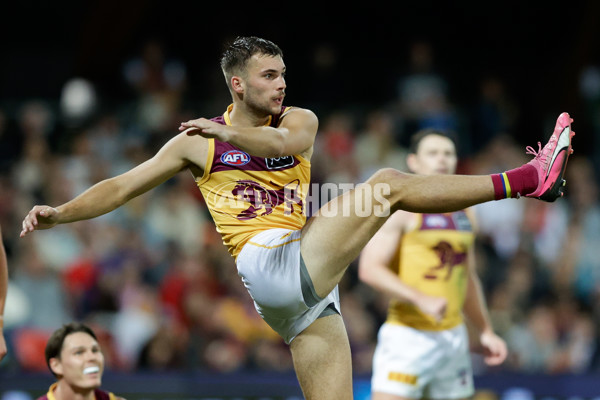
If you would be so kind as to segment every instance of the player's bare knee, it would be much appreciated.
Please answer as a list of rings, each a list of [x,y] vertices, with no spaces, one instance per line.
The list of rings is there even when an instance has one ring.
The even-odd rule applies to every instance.
[[[393,168],[382,168],[375,172],[366,182],[373,184],[378,183],[386,183],[391,185],[395,185],[400,183],[409,176],[405,173]]]
[[[391,168],[382,168],[374,173],[367,181],[367,183],[374,187],[383,186],[379,192],[385,193],[385,197],[393,201],[397,199],[408,179],[410,175],[398,170]]]
[[[386,216],[400,208],[403,201],[403,197],[406,193],[406,187],[409,183],[411,175],[392,168],[383,168],[374,173],[365,183],[371,188],[374,198],[378,200],[381,205],[377,214],[381,216]]]

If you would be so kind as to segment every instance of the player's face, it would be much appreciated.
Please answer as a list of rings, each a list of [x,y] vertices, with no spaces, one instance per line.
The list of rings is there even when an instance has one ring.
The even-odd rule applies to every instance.
[[[457,158],[455,146],[451,140],[442,136],[432,134],[423,138],[420,143],[416,154],[414,154],[409,166],[415,173],[424,175],[447,174],[452,174],[456,171]]]
[[[244,101],[250,108],[259,113],[263,113],[267,115],[279,114],[285,95],[286,84],[284,76],[286,68],[281,57],[277,56],[255,55],[248,61],[247,67],[244,91]]]
[[[76,332],[69,335],[65,338],[59,358],[54,359],[54,364],[50,363],[54,372],[62,376],[62,380],[74,388],[83,389],[92,389],[97,388],[101,385],[101,381],[104,364],[104,359],[99,345],[95,339],[88,334],[83,332]]]

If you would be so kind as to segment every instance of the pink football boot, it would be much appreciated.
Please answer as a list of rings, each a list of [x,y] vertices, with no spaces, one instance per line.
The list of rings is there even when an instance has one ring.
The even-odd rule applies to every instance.
[[[575,133],[571,129],[571,124],[573,120],[568,113],[564,112],[558,117],[554,131],[547,144],[542,149],[539,141],[537,153],[531,146],[526,147],[527,153],[534,155],[534,159],[528,163],[537,169],[539,180],[537,190],[525,196],[538,198],[545,201],[552,202],[559,197],[563,196],[563,192],[566,182],[563,178],[569,155],[573,153],[571,144],[571,140]]]

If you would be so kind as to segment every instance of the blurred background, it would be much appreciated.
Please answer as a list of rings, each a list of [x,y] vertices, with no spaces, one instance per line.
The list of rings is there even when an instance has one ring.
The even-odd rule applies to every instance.
[[[377,4],[324,8],[324,4],[249,3],[239,6],[171,1],[136,0],[73,2],[1,2],[0,9],[0,222],[8,255],[10,280],[4,330],[10,353],[0,364],[0,393],[3,399],[28,399],[44,393],[52,380],[42,354],[49,333],[71,319],[87,322],[98,333],[107,362],[104,388],[129,398],[183,398],[292,399],[300,396],[287,347],[256,313],[191,176],[184,173],[106,216],[19,238],[22,219],[34,204],[60,205],[98,181],[123,172],[149,158],[176,133],[181,120],[221,115],[231,101],[218,63],[225,44],[239,35],[259,35],[281,46],[288,71],[286,104],[313,109],[321,120],[312,169],[314,183],[358,183],[383,166],[404,169],[409,135],[426,126],[449,130],[457,136],[460,156],[459,174],[486,174],[513,168],[528,160],[524,147],[547,139],[560,112],[568,111],[575,120],[574,154],[568,164],[566,197],[551,204],[515,199],[476,207],[480,225],[477,263],[496,331],[509,343],[510,357],[502,366],[488,370],[477,356],[473,356],[479,399],[600,399],[600,211],[598,196],[600,156],[600,2],[478,2]],[[357,280],[355,264],[341,283],[342,310],[352,344],[357,399],[366,397],[377,330],[385,318],[386,300]]]

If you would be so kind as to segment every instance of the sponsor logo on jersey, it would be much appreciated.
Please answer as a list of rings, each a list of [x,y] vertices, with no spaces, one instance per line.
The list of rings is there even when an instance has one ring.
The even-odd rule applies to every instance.
[[[398,372],[391,371],[388,375],[388,380],[392,381],[399,382],[410,385],[416,385],[419,378],[415,375]]]
[[[424,223],[425,227],[432,228],[445,228],[449,225],[448,224],[447,218],[441,215],[426,215],[425,218]]]
[[[220,159],[222,163],[233,166],[242,166],[250,162],[251,158],[248,154],[242,151],[238,150],[229,150],[221,155]]]
[[[283,156],[285,157],[271,158],[265,158],[265,160],[267,168],[272,169],[276,169],[283,168],[288,166],[292,166],[294,163],[294,157],[292,156]]]

